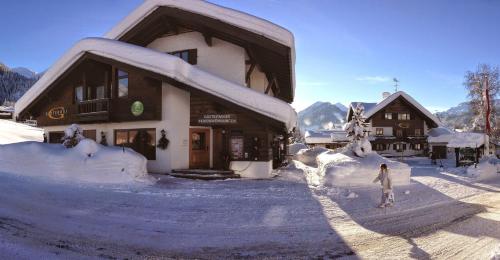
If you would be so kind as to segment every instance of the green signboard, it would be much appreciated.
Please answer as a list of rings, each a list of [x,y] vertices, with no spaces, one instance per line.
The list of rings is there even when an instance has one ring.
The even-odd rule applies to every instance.
[[[144,111],[144,107],[143,103],[139,101],[136,101],[132,103],[131,108],[131,112],[134,116],[138,116],[142,115]]]

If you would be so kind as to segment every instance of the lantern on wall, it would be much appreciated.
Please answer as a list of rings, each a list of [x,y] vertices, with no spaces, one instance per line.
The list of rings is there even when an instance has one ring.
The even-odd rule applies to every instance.
[[[161,133],[161,136],[158,142],[158,148],[162,149],[163,150],[167,149],[168,146],[170,141],[166,138],[166,132],[163,128],[160,133]]]

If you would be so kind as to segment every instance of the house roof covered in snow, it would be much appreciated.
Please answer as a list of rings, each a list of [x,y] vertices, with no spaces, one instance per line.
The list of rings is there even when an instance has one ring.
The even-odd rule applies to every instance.
[[[447,143],[452,139],[453,135],[455,132],[445,127],[435,127],[437,128],[433,128],[428,131],[428,142],[431,143]]]
[[[174,56],[146,48],[110,39],[98,38],[87,38],[79,42],[63,55],[18,101],[15,106],[15,116],[19,115],[39,97],[66,71],[70,68],[87,53],[123,63],[164,76],[199,90],[230,102],[285,124],[289,130],[296,126],[296,112],[288,103],[244,86],[239,85],[216,76],[198,68]]]
[[[447,145],[447,147],[454,148],[478,148],[485,144],[487,137],[485,139],[485,134],[481,133],[461,132],[457,132],[452,135],[452,136],[450,140]]]
[[[202,33],[207,43],[211,41],[211,37],[222,39],[241,46],[247,50],[250,60],[255,60],[264,71],[274,71],[268,72],[271,77],[273,73],[280,84],[281,94],[289,102],[293,101],[295,86],[294,66],[295,62],[295,47],[293,34],[284,28],[268,21],[249,14],[200,0],[146,0],[108,32],[104,37],[144,46],[161,36],[172,31],[178,32],[179,27],[195,30]]]
[[[402,97],[418,110],[426,117],[438,126],[441,126],[442,124],[439,119],[419,103],[409,95],[403,91],[399,91],[392,94],[378,103],[351,102],[349,111],[347,115],[348,120],[357,104],[360,103],[365,107],[364,114],[363,114],[366,119],[368,119],[384,108],[390,104],[398,98]]]
[[[350,140],[347,138],[347,134],[346,131],[342,130],[323,130],[315,131],[309,130],[304,133],[305,140],[307,144],[320,144],[336,142],[347,142]]]

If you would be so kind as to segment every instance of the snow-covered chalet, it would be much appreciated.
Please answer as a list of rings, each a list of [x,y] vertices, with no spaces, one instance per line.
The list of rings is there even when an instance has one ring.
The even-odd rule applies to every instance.
[[[75,123],[82,127],[87,138],[112,145],[129,147],[142,154],[148,159],[148,171],[162,173],[178,169],[230,169],[245,177],[265,177],[284,160],[287,136],[296,125],[296,113],[290,105],[294,98],[295,78],[294,74],[295,52],[293,34],[280,26],[251,15],[203,1],[193,0],[147,0],[101,38],[85,38],[69,49],[15,105],[15,117],[20,121],[31,119],[44,129],[50,143],[59,143],[66,127]]]
[[[401,90],[392,94],[385,92],[382,101],[378,103],[352,102],[349,106],[347,116],[349,122],[357,105],[361,103],[364,108],[363,116],[368,124],[368,134],[373,150],[382,155],[391,157],[404,156],[427,155],[432,151],[439,158],[446,158],[447,150],[446,144],[436,144],[430,147],[428,141],[429,131],[442,125],[438,118],[430,112],[409,95]]]

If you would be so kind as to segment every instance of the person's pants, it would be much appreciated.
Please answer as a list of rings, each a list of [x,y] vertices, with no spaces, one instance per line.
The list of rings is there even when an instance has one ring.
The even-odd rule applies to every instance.
[[[394,195],[392,191],[388,192],[386,192],[382,191],[381,202],[381,204],[389,204],[394,203]]]

